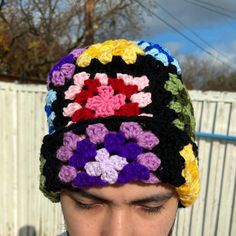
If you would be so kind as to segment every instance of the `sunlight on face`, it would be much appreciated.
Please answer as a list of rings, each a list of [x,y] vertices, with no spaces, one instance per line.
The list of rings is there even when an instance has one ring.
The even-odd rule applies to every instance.
[[[63,190],[61,194],[61,205],[68,231],[70,236],[141,236],[145,235],[152,236],[167,236],[173,226],[178,205],[178,198],[174,188],[168,185],[162,184],[155,185],[151,184],[133,183],[128,183],[128,184],[117,186],[95,187],[75,192]]]

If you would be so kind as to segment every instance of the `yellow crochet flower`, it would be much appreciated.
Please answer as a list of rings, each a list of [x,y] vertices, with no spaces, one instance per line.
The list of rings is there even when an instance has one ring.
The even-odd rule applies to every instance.
[[[90,64],[91,60],[95,58],[99,60],[101,63],[106,64],[112,61],[112,57],[115,56],[121,56],[124,61],[128,64],[132,64],[136,62],[137,56],[138,55],[144,55],[144,51],[137,45],[131,41],[130,41],[123,39],[119,39],[117,40],[109,40],[102,43],[99,43],[92,45],[87,49],[78,57],[76,62],[78,66],[82,67],[86,67]]]
[[[180,198],[181,203],[186,207],[192,205],[198,196],[200,191],[200,183],[199,170],[197,162],[197,160],[194,155],[192,148],[192,144],[188,144],[180,151],[180,155],[185,159],[185,167],[182,171],[182,175],[185,179],[187,183],[185,183],[179,187],[176,187],[177,192]]]

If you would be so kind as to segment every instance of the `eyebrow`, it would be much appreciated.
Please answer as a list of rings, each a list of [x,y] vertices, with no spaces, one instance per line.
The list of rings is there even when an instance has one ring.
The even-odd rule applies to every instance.
[[[152,202],[161,202],[169,199],[175,194],[172,192],[167,192],[169,193],[165,193],[153,194],[149,196],[142,198],[132,200],[129,202],[127,203],[130,205],[141,204],[139,205],[144,204]],[[93,194],[84,190],[80,189],[81,190],[70,190],[70,192],[75,193],[83,197],[103,203],[109,203],[109,204],[113,203],[111,200],[107,199],[104,198],[95,194]]]

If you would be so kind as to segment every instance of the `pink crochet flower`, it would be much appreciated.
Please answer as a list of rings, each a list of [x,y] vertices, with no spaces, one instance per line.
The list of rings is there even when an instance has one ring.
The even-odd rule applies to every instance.
[[[64,108],[63,109],[63,115],[67,117],[72,117],[75,111],[83,107],[79,104],[74,102],[75,103],[72,103],[68,104],[68,106]]]
[[[71,85],[67,91],[65,91],[65,99],[74,100],[76,96],[76,94],[80,93],[81,91],[81,87],[80,87],[76,85]]]
[[[68,183],[66,182],[70,182],[77,176],[77,172],[76,168],[75,168],[71,166],[62,165],[62,166],[58,175],[58,176],[60,179],[62,181]]]
[[[122,79],[126,85],[132,84],[133,76],[127,74],[117,73],[117,79]]]
[[[107,86],[101,85],[103,86],[98,87],[98,95],[91,98],[88,98],[86,105],[86,107],[95,111],[95,116],[98,117],[105,117],[109,116],[114,115],[114,111],[119,109],[121,106],[125,104],[125,101],[126,97],[124,94],[120,94],[114,95],[114,91],[111,86]]]
[[[84,81],[88,79],[89,79],[90,75],[90,74],[85,72],[82,72],[78,73],[73,76],[74,84],[80,87],[81,90],[84,85]]]
[[[65,91],[65,99],[67,99],[74,100],[76,96],[76,94],[80,93],[81,92],[84,85],[85,80],[89,79],[90,75],[90,74],[85,72],[82,72],[78,73],[73,76],[74,84],[75,85],[71,85],[68,89],[68,90]]]
[[[133,94],[130,98],[131,101],[135,103],[136,102],[140,105],[138,106],[142,108],[145,107],[151,103],[152,102],[151,97],[151,93],[149,92],[140,92],[136,94]]]
[[[94,79],[98,79],[102,85],[108,85],[108,78],[107,74],[103,73],[96,73]]]
[[[118,79],[122,79],[125,83],[127,85],[137,85],[138,89],[138,91],[140,91],[144,89],[145,87],[149,86],[149,80],[146,75],[144,75],[140,77],[134,77],[130,75],[127,74],[117,73],[117,77]]]
[[[111,184],[115,183],[118,177],[118,171],[122,170],[125,165],[128,164],[126,158],[121,157],[117,155],[114,155],[110,156],[109,152],[104,148],[97,150],[97,154],[95,157],[96,161],[91,162],[87,162],[84,167],[88,175],[93,176],[101,176],[102,181],[106,181]]]
[[[146,152],[148,153],[143,153],[138,155],[137,159],[138,163],[139,163],[147,167],[148,169],[153,171],[157,170],[161,163],[161,161],[155,154],[151,152]]]
[[[149,86],[149,80],[146,75],[144,75],[140,77],[134,77],[132,83],[133,84],[137,85],[138,86],[138,90],[140,91],[144,89],[145,87]]]

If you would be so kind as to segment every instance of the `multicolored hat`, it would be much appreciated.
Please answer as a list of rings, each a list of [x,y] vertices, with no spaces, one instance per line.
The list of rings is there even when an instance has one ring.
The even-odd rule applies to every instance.
[[[98,186],[119,185],[137,181],[148,184],[166,183],[174,186],[180,199],[179,207],[191,206],[198,196],[200,191],[197,146],[195,142],[195,122],[192,104],[188,93],[181,78],[181,70],[176,59],[172,57],[169,51],[157,44],[141,41],[131,41],[123,39],[117,39],[95,44],[85,48],[76,49],[61,59],[50,71],[47,81],[48,91],[45,108],[47,115],[49,134],[44,137],[41,149],[40,182],[40,190],[53,202],[60,202],[60,193],[63,188],[74,190]]]

